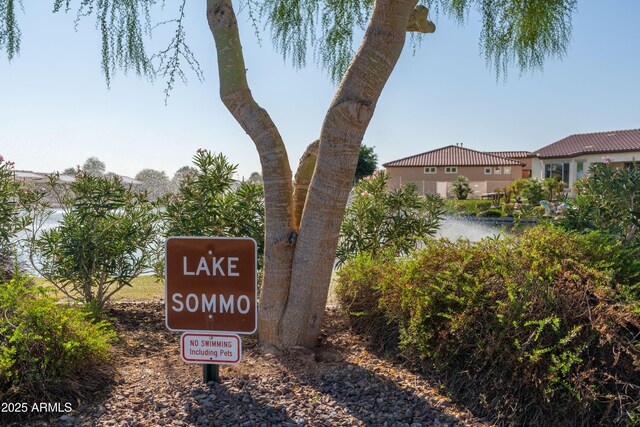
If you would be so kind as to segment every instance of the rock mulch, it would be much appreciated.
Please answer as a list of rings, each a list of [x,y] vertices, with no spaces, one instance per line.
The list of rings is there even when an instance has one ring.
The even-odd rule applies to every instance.
[[[335,312],[329,310],[320,345],[313,351],[296,347],[285,353],[272,352],[261,354],[253,337],[243,338],[243,361],[240,365],[220,367],[221,383],[202,384],[202,366],[184,364],[179,357],[179,333],[168,332],[164,327],[163,306],[160,302],[146,303],[126,302],[115,305],[111,312],[122,340],[116,344],[115,357],[118,374],[113,384],[106,384],[104,390],[79,402],[71,413],[38,422],[31,420],[30,425],[166,426],[359,426],[418,426],[445,425],[485,426],[490,424],[451,401],[441,393],[438,383],[425,376],[416,374],[406,369],[397,361],[381,359],[367,349],[366,342],[352,334]]]

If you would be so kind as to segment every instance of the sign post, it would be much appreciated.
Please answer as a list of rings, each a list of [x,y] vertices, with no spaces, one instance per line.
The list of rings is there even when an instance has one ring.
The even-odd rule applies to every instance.
[[[165,322],[168,329],[174,331],[184,331],[181,341],[181,351],[183,360],[188,363],[203,363],[203,381],[219,381],[219,364],[238,364],[241,357],[241,340],[236,334],[253,334],[257,328],[257,246],[255,240],[248,238],[218,237],[169,237],[166,242],[165,292]]]

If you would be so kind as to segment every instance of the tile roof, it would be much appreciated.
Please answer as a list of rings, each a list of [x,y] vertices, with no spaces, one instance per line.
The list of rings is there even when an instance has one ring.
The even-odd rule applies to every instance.
[[[396,160],[383,164],[384,167],[414,167],[437,166],[488,166],[511,165],[523,165],[522,162],[515,160],[458,146],[451,145],[445,147],[408,157]]]
[[[589,153],[602,153],[632,151],[640,151],[640,129],[634,129],[630,130],[623,130],[571,135],[553,143],[533,153],[542,158],[557,157],[574,157],[578,155]]]
[[[487,154],[512,159],[524,158],[533,157],[532,153],[528,151],[501,151],[497,152],[484,152]]]

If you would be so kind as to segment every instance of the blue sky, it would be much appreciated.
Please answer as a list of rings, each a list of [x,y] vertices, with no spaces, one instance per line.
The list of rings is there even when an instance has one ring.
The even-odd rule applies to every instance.
[[[414,53],[409,43],[381,97],[363,143],[375,147],[380,163],[460,142],[469,148],[481,150],[534,150],[571,134],[640,127],[640,55],[638,51],[640,4],[637,0],[594,1],[582,0],[573,21],[573,38],[565,60],[546,62],[544,71],[521,75],[514,69],[506,82],[496,80],[495,71],[487,67],[479,49],[479,25],[473,13],[464,27],[442,16],[436,17],[437,32],[427,36]],[[191,74],[188,86],[178,84],[165,107],[162,80],[151,83],[134,75],[118,75],[108,90],[100,70],[100,40],[92,20],[84,20],[75,32],[72,15],[53,14],[47,2],[25,1],[25,13],[18,16],[23,34],[21,55],[10,63],[3,57],[0,63],[0,154],[15,162],[17,168],[48,172],[83,163],[88,156],[96,156],[105,162],[109,171],[132,176],[145,167],[163,170],[171,177],[177,168],[186,165],[199,147],[222,153],[239,166],[239,177],[260,169],[254,145],[219,101],[214,44],[206,22],[204,1],[189,0],[187,7],[187,36],[206,77],[202,84]],[[294,70],[273,49],[265,32],[259,45],[244,13],[239,18],[249,81],[255,98],[270,113],[285,139],[293,169],[306,146],[319,135],[320,127],[336,86],[311,62],[305,70]],[[151,40],[156,49],[168,40],[160,32]],[[176,3],[168,0],[165,13],[170,16]]]

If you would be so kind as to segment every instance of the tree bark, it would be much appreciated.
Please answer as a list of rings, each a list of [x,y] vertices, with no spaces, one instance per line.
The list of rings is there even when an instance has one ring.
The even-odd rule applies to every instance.
[[[285,312],[279,330],[280,346],[285,347],[300,345],[310,347],[316,344],[324,314],[334,262],[340,227],[356,167],[361,142],[384,86],[395,66],[404,46],[409,18],[413,12],[418,0],[387,0],[375,2],[371,18],[362,43],[339,87],[322,126],[317,163],[308,192],[293,261],[291,284]]]
[[[293,206],[292,174],[284,144],[278,130],[266,111],[257,104],[252,95],[247,82],[245,67],[235,14],[230,0],[208,0],[207,5],[208,22],[216,44],[220,84],[220,95],[224,104],[254,142],[260,157],[265,191],[265,247],[263,281],[261,288],[258,325],[261,341],[274,344],[278,342],[278,327],[288,296],[294,247],[296,238],[296,233]]]
[[[375,2],[371,18],[362,43],[339,87],[323,123],[319,143],[314,142],[305,152],[296,175],[296,188],[294,192],[286,150],[279,132],[267,113],[254,101],[248,86],[236,18],[230,0],[207,0],[208,21],[216,44],[220,82],[220,95],[227,108],[255,143],[260,157],[265,188],[265,267],[259,307],[259,331],[261,344],[285,348],[298,345],[310,347],[316,344],[324,314],[341,223],[355,172],[361,142],[384,86],[397,62],[404,45],[407,31],[423,30],[426,16],[414,10],[417,0],[379,0]]]

